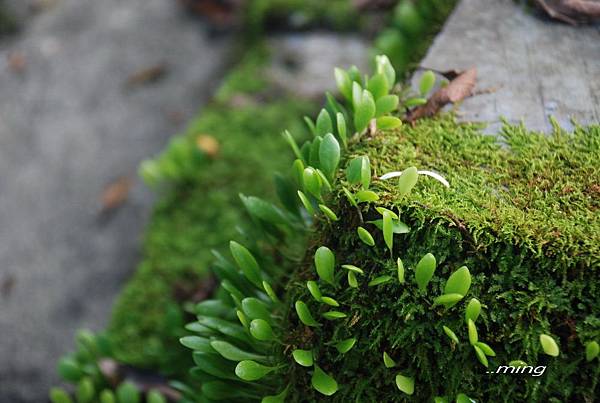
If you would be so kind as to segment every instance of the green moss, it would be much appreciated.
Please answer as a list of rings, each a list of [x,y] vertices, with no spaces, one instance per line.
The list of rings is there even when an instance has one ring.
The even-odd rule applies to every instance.
[[[18,24],[13,15],[10,14],[2,0],[0,0],[0,36],[15,33],[18,28]]]
[[[312,104],[284,97],[277,102],[264,104],[253,98],[248,98],[249,105],[234,107],[221,103],[208,106],[177,141],[185,141],[188,149],[195,149],[195,138],[200,134],[210,135],[220,143],[220,151],[215,159],[193,153],[171,153],[159,158],[162,164],[176,169],[167,182],[161,182],[162,190],[146,232],[142,262],[116,302],[109,328],[109,333],[117,359],[136,366],[158,368],[167,373],[185,372],[190,361],[189,354],[182,353],[178,340],[183,330],[182,302],[192,298],[208,274],[208,268],[213,260],[212,249],[221,250],[236,233],[236,227],[249,223],[240,203],[239,194],[273,194],[272,176],[277,170],[286,169],[291,155],[280,131],[289,127],[295,134],[305,133],[299,117],[312,109]],[[234,84],[225,90],[234,95]],[[248,65],[241,65],[241,71],[247,71]]]
[[[252,37],[259,36],[266,29],[277,29],[282,25],[305,29],[311,27],[325,27],[338,30],[357,30],[359,16],[351,1],[345,0],[256,0],[248,2],[245,16],[246,30]]]
[[[343,220],[333,225],[321,223],[304,262],[288,285],[288,306],[298,299],[312,301],[304,282],[316,278],[311,263],[315,247],[325,245],[334,250],[339,264],[348,263],[364,268],[368,274],[357,289],[323,287],[323,292],[336,298],[349,318],[336,322],[321,321],[323,326],[299,332],[295,312],[289,315],[288,327],[283,330],[288,348],[314,348],[320,366],[333,375],[341,386],[331,401],[430,401],[435,396],[447,395],[451,401],[460,392],[482,401],[594,401],[598,393],[599,363],[585,361],[585,342],[600,338],[600,283],[600,221],[598,217],[600,181],[600,126],[577,128],[573,134],[558,130],[552,135],[535,134],[521,127],[505,127],[499,142],[494,137],[482,135],[476,125],[455,123],[451,115],[369,138],[352,149],[354,155],[369,155],[376,176],[413,166],[441,173],[451,184],[450,189],[422,176],[407,201],[400,199],[395,180],[377,181],[370,187],[380,195],[379,204],[400,212],[400,218],[412,228],[408,234],[395,236],[394,261],[390,258],[380,231],[372,224],[363,224],[376,238],[375,249],[361,243],[355,231],[360,222],[356,209],[350,207],[343,195],[329,204]],[[477,324],[481,339],[492,346],[498,356],[489,358],[490,370],[518,359],[535,366],[547,365],[544,376],[487,374],[468,343],[464,315],[465,301],[448,310],[431,307],[432,298],[441,294],[448,275],[462,265],[468,266],[474,281],[466,298],[477,297],[485,307]],[[427,296],[415,290],[413,269],[420,258],[431,251],[439,263]],[[302,401],[319,401],[305,368],[292,364],[287,379]],[[395,256],[405,261],[407,283],[402,285],[395,281],[376,287],[367,287],[367,281],[381,275],[396,275]],[[560,346],[561,355],[555,359],[541,353],[539,334],[551,334]],[[398,372],[415,378],[415,395],[409,398],[397,390],[393,380]],[[351,337],[359,339],[354,348],[343,356],[329,344]],[[455,331],[462,343],[453,346],[441,328],[444,324]],[[382,356],[384,350],[399,364],[393,371],[384,367]],[[365,222],[380,216],[372,207],[362,209]],[[308,304],[315,315],[326,308],[314,302]]]

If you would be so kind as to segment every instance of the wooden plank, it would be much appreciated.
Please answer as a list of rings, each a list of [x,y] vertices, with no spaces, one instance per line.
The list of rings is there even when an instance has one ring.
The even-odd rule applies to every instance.
[[[548,116],[553,115],[563,128],[572,129],[571,118],[583,125],[600,121],[600,26],[588,26],[574,27],[541,18],[533,14],[511,0],[462,0],[459,4],[434,42],[421,65],[435,70],[462,69],[474,66],[478,69],[478,82],[476,90],[496,89],[489,93],[481,94],[465,100],[459,109],[461,119],[467,121],[484,121],[490,123],[486,132],[495,133],[501,126],[501,116],[513,124],[523,120],[528,128],[548,132],[552,129]]]

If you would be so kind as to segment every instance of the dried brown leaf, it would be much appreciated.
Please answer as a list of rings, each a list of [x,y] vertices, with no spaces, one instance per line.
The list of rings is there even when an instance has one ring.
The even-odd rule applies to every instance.
[[[123,204],[127,199],[132,183],[131,179],[128,177],[121,177],[107,185],[104,189],[101,196],[101,204],[103,212],[113,210]]]
[[[443,107],[449,103],[456,103],[472,95],[476,83],[477,73],[476,68],[473,67],[460,73],[444,87],[437,90],[428,100],[426,104],[416,107],[407,113],[405,120],[411,123],[419,119],[432,116],[439,112]]]
[[[196,145],[200,150],[211,158],[215,158],[218,154],[220,149],[220,145],[218,141],[213,137],[209,135],[199,135],[196,139]]]
[[[166,64],[160,63],[147,67],[143,68],[131,74],[127,79],[125,85],[130,88],[139,86],[159,81],[161,79],[166,75],[167,71]]]
[[[577,25],[579,23],[588,23],[600,20],[600,1],[588,0],[534,0],[534,3],[550,17],[557,20],[573,25]]]

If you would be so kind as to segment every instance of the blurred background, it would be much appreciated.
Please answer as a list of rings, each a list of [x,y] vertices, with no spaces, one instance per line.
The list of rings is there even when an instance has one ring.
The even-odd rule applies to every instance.
[[[183,322],[183,302],[201,298],[211,290],[206,281],[211,249],[225,243],[241,217],[237,193],[271,193],[271,170],[289,163],[280,131],[291,127],[298,139],[307,133],[301,125],[302,114],[312,114],[322,102],[324,91],[334,89],[333,67],[356,65],[364,69],[375,50],[372,42],[394,57],[394,64],[403,69],[422,55],[427,46],[409,40],[413,35],[435,32],[451,8],[453,1],[434,12],[431,1],[418,10],[413,5],[394,14],[397,1],[193,0],[0,0],[0,363],[0,402],[46,402],[50,386],[60,381],[56,369],[59,358],[77,347],[73,337],[80,328],[106,332],[114,351],[109,354],[120,363],[171,375],[182,356],[176,334]],[[393,18],[406,20],[404,33],[393,27]],[[244,173],[234,172],[245,164]],[[428,27],[423,17],[435,23]]]
[[[64,380],[77,383],[86,376],[100,387],[114,387],[129,379],[142,391],[185,377],[192,357],[178,342],[190,317],[189,305],[209,297],[216,285],[209,275],[213,249],[223,250],[240,225],[249,224],[238,195],[242,192],[267,198],[274,193],[273,172],[287,168],[293,157],[280,133],[287,128],[299,143],[309,134],[303,116],[313,116],[335,90],[334,67],[369,69],[373,55],[387,53],[402,80],[413,72],[458,1],[454,0],[0,0],[0,402],[48,402],[48,389]],[[478,6],[476,2],[463,0],[465,20],[480,28],[499,20],[494,15],[505,15],[516,25],[506,32],[532,31],[513,1],[499,0]],[[572,49],[577,38],[572,31],[553,29],[553,48]],[[451,56],[472,54],[451,38],[440,52]],[[586,57],[592,60],[600,42],[583,40]],[[597,39],[598,31],[592,28],[579,35]],[[441,58],[441,69],[458,67]],[[541,120],[546,126],[546,109],[540,107]],[[460,23],[453,34],[462,36]],[[484,38],[480,49],[490,49]],[[586,101],[585,113],[594,114]]]

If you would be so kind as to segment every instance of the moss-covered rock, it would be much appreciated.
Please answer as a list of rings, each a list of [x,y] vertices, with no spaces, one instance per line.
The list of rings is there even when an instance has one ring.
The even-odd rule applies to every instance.
[[[233,263],[220,255],[214,269],[222,282],[215,299],[196,305],[197,320],[186,327],[196,334],[182,339],[182,344],[194,350],[192,377],[203,385],[195,394],[199,398],[233,401],[452,401],[595,401],[600,370],[597,342],[600,337],[599,252],[598,187],[600,148],[600,126],[578,127],[573,134],[557,130],[552,136],[529,132],[523,127],[506,126],[500,138],[483,135],[478,126],[456,123],[451,115],[392,130],[374,130],[374,124],[397,126],[398,120],[376,107],[388,102],[394,77],[388,58],[380,57],[373,77],[338,70],[335,76],[348,108],[330,100],[317,119],[313,140],[293,149],[297,157],[288,180],[289,192],[280,192],[280,206],[258,199],[246,206],[261,237],[245,237],[246,246],[231,243]]]
[[[376,204],[397,212],[411,230],[407,234],[395,234],[394,259],[390,258],[381,231],[373,224],[362,224],[355,208],[341,195],[331,208],[343,219],[332,225],[322,225],[312,244],[331,248],[340,264],[347,263],[363,268],[367,274],[357,288],[347,287],[344,280],[339,288],[321,287],[344,308],[347,318],[335,322],[321,321],[323,326],[298,334],[298,317],[293,311],[283,334],[290,335],[287,342],[291,347],[315,349],[321,366],[334,376],[341,387],[332,401],[401,401],[405,399],[394,384],[397,372],[415,378],[415,394],[408,400],[426,401],[445,395],[452,399],[461,391],[480,401],[594,401],[599,373],[598,362],[585,362],[585,344],[600,337],[600,282],[600,222],[598,218],[600,165],[600,127],[578,128],[573,134],[558,131],[551,136],[529,132],[522,127],[505,127],[501,139],[482,135],[476,126],[456,123],[449,116],[371,137],[352,150],[352,154],[369,156],[376,176],[413,166],[441,173],[452,185],[447,189],[435,180],[421,178],[408,199],[400,196],[395,180],[375,181],[371,188],[380,196]],[[442,294],[447,277],[464,264],[469,268],[473,280],[466,300],[449,309],[432,306],[434,297]],[[487,368],[480,363],[468,341],[464,313],[467,300],[475,296],[484,307],[477,323],[479,337],[496,351]],[[288,285],[290,300],[313,300],[304,283],[315,276],[310,249],[303,268],[296,273]],[[427,293],[416,291],[413,268],[426,253],[434,253],[438,265]],[[534,367],[547,366],[542,376],[523,375],[488,373],[519,359]],[[306,368],[292,366],[292,390],[302,390],[302,395],[318,401],[319,394],[312,390]],[[396,257],[403,259],[407,284],[399,284],[397,280],[371,288],[367,284],[371,279],[397,273]],[[550,334],[560,347],[560,357],[553,358],[542,353],[540,334]],[[353,337],[358,340],[352,351],[342,355],[328,343]],[[377,247],[371,248],[360,241],[355,230],[361,224],[374,236]],[[361,209],[365,222],[382,217],[372,207]],[[381,356],[384,351],[396,361],[396,369],[387,369]],[[314,315],[331,308],[314,302],[308,304]],[[460,342],[455,344],[445,334],[442,325],[454,330]]]
[[[276,171],[286,169],[289,161],[285,140],[280,136],[283,129],[290,128],[301,137],[305,131],[301,125],[301,116],[312,109],[311,103],[285,97],[276,103],[264,103],[250,95],[269,89],[264,86],[247,88],[236,82],[238,74],[235,69],[220,91],[219,101],[203,110],[199,118],[191,123],[184,134],[175,138],[165,153],[146,164],[147,173],[142,166],[142,174],[161,191],[158,203],[153,212],[144,241],[143,260],[115,304],[108,331],[115,357],[120,361],[137,366],[156,368],[167,374],[185,374],[190,363],[190,357],[176,341],[185,333],[183,303],[194,299],[195,292],[204,297],[211,295],[211,287],[203,291],[203,281],[208,279],[210,265],[213,260],[212,249],[222,250],[237,233],[236,227],[248,225],[249,221],[242,208],[239,194],[275,194],[271,179]],[[219,150],[212,157],[197,147],[198,136],[208,136],[216,141]],[[258,55],[249,56],[238,68],[247,73],[258,68],[264,55],[260,50]],[[247,104],[232,107],[230,101],[237,96],[245,98]]]

